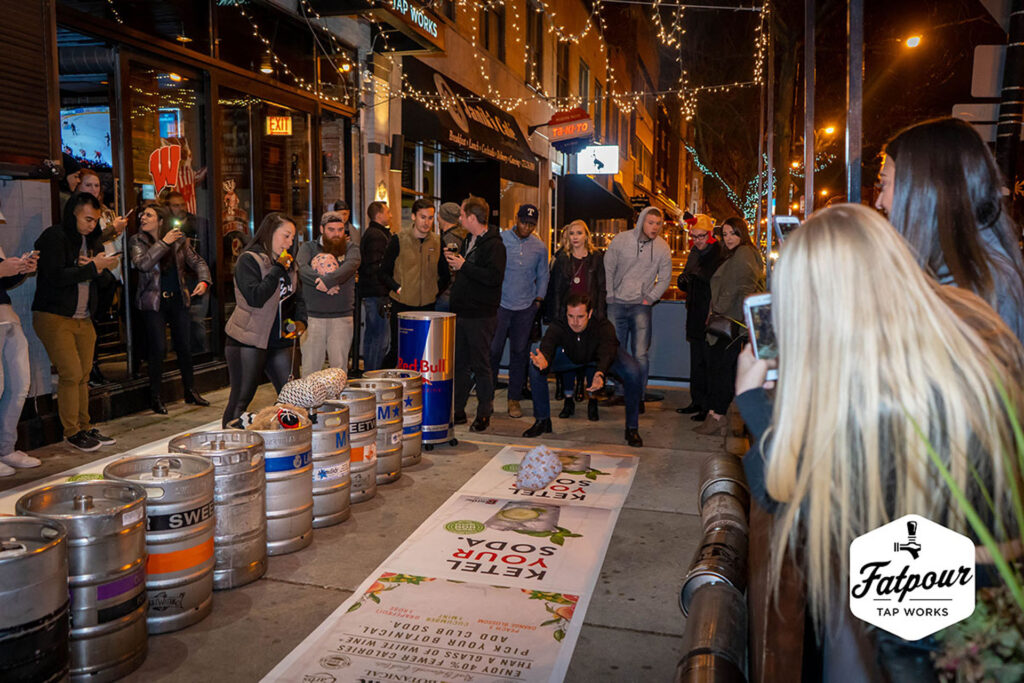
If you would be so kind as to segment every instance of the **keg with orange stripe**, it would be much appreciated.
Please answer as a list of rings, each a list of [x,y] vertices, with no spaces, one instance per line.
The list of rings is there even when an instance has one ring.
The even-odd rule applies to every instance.
[[[173,454],[134,456],[113,462],[104,469],[104,478],[134,483],[145,488],[147,494],[146,509],[147,516],[146,543],[148,558],[146,569],[146,585],[149,601],[146,626],[151,635],[179,630],[202,620],[210,613],[212,606],[214,555],[214,464],[202,456]]]
[[[376,395],[371,391],[345,389],[336,401],[328,401],[325,405],[336,403],[345,404],[349,409],[350,471],[350,503],[357,503],[369,500],[376,495],[377,487],[376,475],[377,463],[377,422]]]

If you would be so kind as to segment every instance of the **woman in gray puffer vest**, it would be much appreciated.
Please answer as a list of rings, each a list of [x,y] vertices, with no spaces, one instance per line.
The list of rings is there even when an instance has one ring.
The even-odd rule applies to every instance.
[[[169,325],[184,390],[184,400],[188,403],[204,406],[210,405],[194,388],[190,335],[191,324],[189,309],[192,296],[199,296],[206,292],[212,280],[208,265],[194,250],[177,226],[169,229],[169,213],[164,207],[154,204],[144,208],[139,219],[140,231],[129,239],[129,250],[133,270],[138,274],[135,292],[135,306],[140,311],[146,334],[147,352],[152,410],[160,415],[167,413],[160,394],[166,339],[166,329]],[[186,284],[188,270],[194,273],[199,284],[190,292]]]

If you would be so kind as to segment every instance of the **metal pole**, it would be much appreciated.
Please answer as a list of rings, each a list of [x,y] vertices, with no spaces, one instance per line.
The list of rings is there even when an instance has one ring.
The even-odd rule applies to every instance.
[[[846,157],[847,202],[861,203],[862,122],[864,46],[863,41],[863,0],[848,0],[847,26],[848,36],[847,110]]]
[[[1024,0],[1013,0],[1010,10],[1007,49],[1006,47],[996,143],[996,155],[1000,169],[1011,192],[1011,197],[1015,197],[1014,190],[1016,183],[1016,166],[1018,145],[1021,135],[1022,119],[1024,113],[1024,43]]]
[[[805,0],[805,24],[804,31],[805,35],[804,74],[805,78],[804,89],[804,170],[805,174],[804,189],[804,214],[805,218],[813,212],[815,195],[814,180],[815,152],[815,0]]]
[[[764,187],[764,181],[763,177],[764,167],[765,127],[766,105],[765,101],[766,95],[766,89],[763,79],[760,90],[759,129],[757,155],[756,202],[755,232],[760,235],[762,228],[761,220],[763,215],[761,204],[761,199]],[[758,248],[760,248],[760,239],[758,242]]]
[[[768,65],[766,119],[767,131],[767,178],[766,229],[767,233],[765,259],[767,284],[770,288],[771,268],[771,255],[773,243],[774,211],[773,199],[774,191],[774,146],[775,138],[774,134],[775,116],[774,91],[775,81],[774,42],[773,32],[769,21],[768,32]]]

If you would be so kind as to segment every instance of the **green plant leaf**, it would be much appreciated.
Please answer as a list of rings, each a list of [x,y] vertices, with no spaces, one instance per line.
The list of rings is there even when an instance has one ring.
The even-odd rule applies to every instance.
[[[380,604],[381,602],[380,598],[376,595],[373,593],[369,593],[369,598],[375,602],[375,603]]]
[[[563,470],[563,473],[573,475],[583,475],[587,474],[587,470]]]
[[[588,480],[596,481],[597,477],[596,473],[591,472],[587,472],[585,476]]]
[[[536,537],[542,538],[550,536],[553,533],[550,531],[539,531],[519,530],[515,530],[515,532],[521,534]]]
[[[557,623],[561,621],[561,618],[557,617],[553,619],[551,619],[541,623],[540,626],[545,626]]]
[[[555,640],[561,642],[564,638],[565,634],[564,630],[560,628],[554,632],[553,636]]]
[[[564,545],[564,537],[561,533],[557,533],[550,536],[550,540],[553,544],[561,546]]]
[[[356,602],[348,609],[346,613],[348,613],[352,612],[361,607],[362,603],[360,602]]]

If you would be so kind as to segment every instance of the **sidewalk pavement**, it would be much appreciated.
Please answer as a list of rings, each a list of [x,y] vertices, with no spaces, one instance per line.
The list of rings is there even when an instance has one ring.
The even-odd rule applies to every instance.
[[[379,488],[376,498],[353,506],[351,518],[337,526],[316,530],[312,546],[293,554],[269,558],[269,570],[262,580],[241,588],[214,593],[214,610],[206,620],[179,632],[150,637],[147,662],[125,681],[258,681],[346,599],[371,572],[444,501],[505,445],[544,443],[555,447],[588,448],[642,458],[629,497],[623,507],[565,681],[670,681],[680,655],[684,620],[677,603],[681,580],[702,537],[697,501],[701,460],[722,448],[722,438],[693,434],[694,423],[674,410],[689,403],[688,391],[669,388],[663,402],[649,403],[639,423],[646,447],[631,450],[623,441],[624,407],[602,408],[600,422],[588,423],[584,405],[571,420],[553,419],[554,433],[533,441],[520,436],[532,423],[530,401],[523,401],[524,419],[510,419],[505,412],[505,392],[498,392],[490,430],[472,434],[462,425],[455,430],[460,445],[424,452],[421,464],[405,470],[399,481]],[[116,438],[118,445],[83,454],[67,444],[53,444],[31,452],[43,460],[43,466],[0,479],[0,492],[218,419],[227,399],[227,388],[206,395],[212,405],[206,409],[180,403],[169,404],[167,417],[144,412],[98,425],[102,432]],[[274,398],[271,387],[262,386],[252,406],[263,406]],[[476,400],[471,397],[468,411],[472,420]]]

